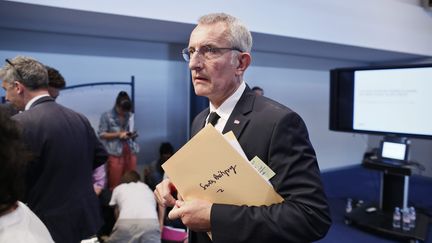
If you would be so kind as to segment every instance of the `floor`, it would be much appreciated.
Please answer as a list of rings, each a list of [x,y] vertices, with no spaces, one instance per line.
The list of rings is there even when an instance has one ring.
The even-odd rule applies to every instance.
[[[348,197],[354,200],[362,200],[365,202],[377,202],[379,198],[380,188],[380,173],[374,170],[366,169],[359,165],[357,166],[322,173],[322,179],[329,201],[333,223],[326,237],[318,242],[323,243],[339,243],[343,242],[356,243],[378,243],[405,242],[361,230],[355,227],[345,224],[344,220],[345,206]],[[421,212],[429,216],[430,220],[428,231],[428,235],[425,242],[432,242],[432,178],[419,176],[414,175],[410,177],[409,198],[408,204],[415,207]]]

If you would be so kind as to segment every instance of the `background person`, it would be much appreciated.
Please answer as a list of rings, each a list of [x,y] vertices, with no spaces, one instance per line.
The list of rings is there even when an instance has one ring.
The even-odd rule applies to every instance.
[[[45,66],[47,70],[49,79],[48,82],[48,92],[51,97],[55,99],[60,95],[60,90],[66,87],[66,83],[63,77],[60,73],[59,71],[54,68],[49,66]]]
[[[108,186],[111,191],[119,184],[123,174],[128,171],[136,170],[136,164],[137,160],[136,155],[139,151],[139,147],[135,140],[137,134],[130,131],[129,122],[132,109],[132,103],[128,95],[125,91],[121,91],[117,96],[114,107],[110,110],[102,114],[100,120],[98,133],[109,155],[108,158],[107,168],[108,180]]]
[[[189,243],[215,243],[238,242],[258,243],[267,242],[308,242],[315,241],[325,236],[331,223],[328,205],[321,181],[315,152],[310,142],[305,124],[299,115],[290,109],[264,96],[257,96],[245,83],[243,76],[251,61],[252,36],[246,27],[235,18],[226,14],[210,14],[200,18],[197,25],[191,34],[188,47],[183,50],[183,57],[189,62],[195,94],[209,98],[210,107],[196,116],[192,124],[191,135],[196,134],[206,123],[210,113],[215,112],[220,117],[215,123],[215,128],[222,133],[233,131],[249,160],[258,155],[276,174],[270,181],[276,191],[284,198],[284,202],[267,206],[256,206],[252,207],[213,203],[199,199],[183,201],[172,196],[175,186],[168,178],[161,182],[155,190],[155,195],[159,203],[164,206],[176,206],[169,214],[170,219],[180,218],[190,230]],[[212,241],[207,234],[209,230],[212,234]]]
[[[23,140],[34,156],[33,160],[27,163],[27,171],[26,175],[27,189],[25,200],[29,207],[46,225],[55,241],[65,243],[70,242],[75,243],[95,235],[101,225],[101,220],[98,200],[93,190],[92,173],[95,168],[103,164],[107,157],[106,153],[89,122],[84,116],[58,104],[48,94],[48,74],[44,65],[32,58],[19,56],[11,60],[7,60],[7,64],[0,70],[0,76],[2,80],[2,86],[6,91],[6,99],[22,112],[13,116],[23,131]]]
[[[152,191],[146,184],[140,181],[140,176],[135,170],[124,172],[121,180],[121,184],[117,186],[114,190],[111,198],[110,205],[115,207],[115,213],[117,220],[112,233],[108,241],[113,243],[116,242],[120,243],[124,242],[133,243],[161,243],[161,226],[158,214],[156,208],[157,205]]]
[[[60,95],[60,90],[64,88],[66,85],[66,81],[58,70],[54,68],[49,66],[45,66],[47,70],[48,74],[48,92],[51,97],[55,99]],[[93,173],[93,185],[95,193],[99,196],[104,188],[105,188],[106,182],[106,176],[105,163],[95,169]]]
[[[146,184],[153,190],[155,189],[156,185],[160,183],[162,180],[164,176],[164,171],[161,166],[165,162],[174,154],[174,149],[170,142],[164,142],[160,144],[159,151],[159,158],[148,165],[144,167],[144,169],[143,173],[144,177],[143,179]]]
[[[256,94],[261,96],[264,95],[264,91],[261,87],[257,86],[255,86],[252,88],[252,92],[253,90]]]
[[[25,149],[21,139],[19,130],[14,121],[11,121],[9,112],[3,108],[0,108],[0,200],[0,242],[7,243],[49,243],[54,242],[46,227],[41,221],[26,205],[19,201],[24,195],[24,181],[25,163],[29,158],[29,153]]]

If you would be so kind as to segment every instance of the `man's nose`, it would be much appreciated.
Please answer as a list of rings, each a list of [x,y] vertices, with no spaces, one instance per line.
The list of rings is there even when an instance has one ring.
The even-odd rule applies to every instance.
[[[196,52],[191,55],[190,56],[189,65],[189,69],[193,70],[197,69],[201,69],[203,65],[203,59],[202,55],[201,55],[197,52]]]

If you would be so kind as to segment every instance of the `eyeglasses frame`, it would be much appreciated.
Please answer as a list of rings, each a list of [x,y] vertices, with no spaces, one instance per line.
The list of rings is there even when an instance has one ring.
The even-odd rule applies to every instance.
[[[6,57],[5,62],[6,62],[15,70],[19,77],[21,82],[24,80],[23,76],[19,70],[20,69],[17,69],[13,63],[7,58]]]
[[[240,48],[234,47],[217,47],[203,46],[203,47],[195,49],[194,53],[196,53],[200,54],[200,49],[204,47],[205,48],[207,48],[209,52],[214,51],[223,50],[227,50],[243,52]],[[187,62],[189,62],[191,60],[191,56],[192,56],[189,52],[189,47],[185,47],[187,48],[182,49],[181,54],[182,52],[183,59]],[[203,55],[202,53],[201,55]]]

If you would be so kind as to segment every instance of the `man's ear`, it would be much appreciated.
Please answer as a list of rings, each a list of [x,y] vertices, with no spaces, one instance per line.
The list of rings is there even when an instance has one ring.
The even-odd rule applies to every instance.
[[[245,52],[238,54],[238,64],[236,70],[236,74],[238,75],[242,75],[248,67],[250,65],[251,61],[251,56],[249,53]]]
[[[21,94],[23,93],[25,88],[23,84],[18,81],[14,81],[14,89],[16,89],[17,94]]]

